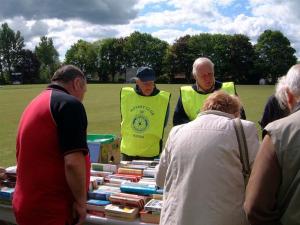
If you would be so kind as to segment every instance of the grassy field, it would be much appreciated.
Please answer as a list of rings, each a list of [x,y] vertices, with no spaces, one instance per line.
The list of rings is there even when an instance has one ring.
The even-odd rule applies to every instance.
[[[14,86],[4,86],[0,87],[0,166],[8,167],[15,164],[15,141],[18,123],[20,117],[22,112],[31,99],[35,97],[46,85],[16,85]],[[85,97],[84,104],[86,108],[89,123],[88,128],[88,133],[111,134],[120,135],[120,112],[119,97],[120,88],[126,84],[88,84],[88,91]],[[261,116],[266,101],[269,95],[271,95],[274,90],[274,86],[247,86],[237,86],[237,90],[245,108],[247,119],[256,123],[260,133],[260,129],[257,123]],[[167,127],[165,131],[165,140],[172,126],[172,121],[173,113],[179,94],[179,87],[182,85],[168,84],[157,84],[158,88],[172,93],[170,108],[170,115]]]

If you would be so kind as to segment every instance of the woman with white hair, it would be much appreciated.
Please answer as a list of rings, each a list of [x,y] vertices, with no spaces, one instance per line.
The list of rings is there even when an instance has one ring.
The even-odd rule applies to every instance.
[[[262,144],[255,160],[251,176],[247,188],[244,206],[248,219],[252,225],[261,224],[267,225],[272,224],[293,225],[300,224],[300,109],[300,63],[291,67],[284,79],[281,80],[276,90],[276,95],[281,103],[287,106],[290,111],[290,115],[267,125],[263,132],[266,134],[263,140]]]
[[[271,95],[268,99],[266,104],[264,108],[264,111],[262,117],[259,122],[260,125],[263,130],[269,123],[282,118],[288,115],[289,115],[289,110],[286,104],[284,93],[285,81],[285,77],[287,76],[283,76],[278,79],[278,81],[276,85],[276,94]],[[262,137],[263,138],[264,136],[264,132]],[[278,98],[279,99],[281,100],[279,102]]]

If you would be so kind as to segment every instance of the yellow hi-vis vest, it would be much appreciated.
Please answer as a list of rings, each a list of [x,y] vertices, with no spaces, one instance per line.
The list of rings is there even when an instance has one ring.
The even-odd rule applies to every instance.
[[[160,141],[163,136],[165,119],[170,98],[170,93],[161,90],[156,96],[142,96],[137,94],[133,88],[129,87],[124,87],[121,91],[121,134],[122,138],[121,143],[121,152],[130,156],[151,157],[159,155],[160,151]]]
[[[188,117],[191,121],[195,119],[200,111],[202,107],[204,102],[208,97],[211,93],[205,94],[201,94],[195,91],[192,87],[193,86],[184,86],[180,88],[181,96],[181,97],[184,110]],[[218,89],[224,91],[229,94],[233,95],[235,94],[235,90],[234,83],[232,82],[225,82],[227,83],[223,83],[221,89]]]

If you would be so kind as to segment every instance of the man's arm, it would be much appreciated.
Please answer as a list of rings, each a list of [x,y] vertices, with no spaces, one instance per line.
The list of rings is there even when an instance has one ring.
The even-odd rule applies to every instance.
[[[78,221],[76,221],[76,224],[83,224],[84,221],[86,217],[86,203],[87,197],[86,182],[85,184],[86,178],[85,163],[85,158],[84,154],[80,151],[76,151],[68,154],[64,156],[65,168],[65,174],[67,182],[72,192],[73,196],[75,200],[74,204],[74,208],[76,212],[78,217]]]
[[[266,135],[259,150],[255,160],[253,168],[246,191],[246,196],[244,205],[244,209],[247,215],[247,217],[251,225],[273,225],[280,224],[278,211],[276,209],[276,195],[278,191],[280,185],[281,179],[281,172],[280,168],[275,151],[274,144],[273,144],[270,136]]]
[[[177,104],[174,112],[173,119],[173,126],[184,124],[190,122],[190,120],[187,115],[183,107],[182,100],[181,96],[179,96]]]

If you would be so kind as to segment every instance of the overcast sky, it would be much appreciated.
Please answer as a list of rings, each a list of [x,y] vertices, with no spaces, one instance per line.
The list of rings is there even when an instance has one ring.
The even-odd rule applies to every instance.
[[[0,0],[0,24],[7,22],[12,29],[21,31],[26,43],[26,48],[33,49],[44,35],[52,38],[62,60],[67,50],[80,39],[87,41],[93,41],[109,37],[125,37],[136,31],[149,33],[172,44],[174,40],[187,34],[212,33],[234,34],[238,33],[247,35],[251,39],[252,43],[256,43],[257,38],[265,29],[279,30],[290,40],[292,47],[296,49],[296,55],[300,60],[300,0],[295,0]]]

